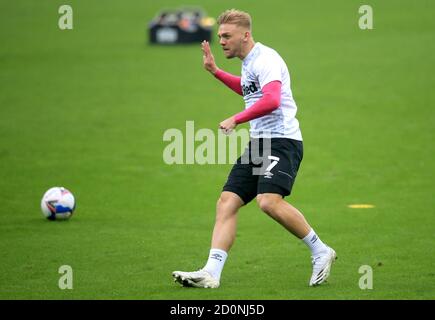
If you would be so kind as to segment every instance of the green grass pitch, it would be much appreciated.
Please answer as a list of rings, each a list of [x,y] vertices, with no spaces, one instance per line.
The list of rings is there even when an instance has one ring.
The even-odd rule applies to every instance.
[[[278,50],[289,67],[304,140],[305,156],[289,202],[301,210],[323,240],[335,248],[339,257],[327,285],[312,289],[307,286],[311,271],[309,250],[251,203],[240,211],[237,238],[226,263],[219,290],[183,289],[172,282],[171,271],[202,268],[207,258],[214,219],[215,203],[232,165],[166,165],[162,158],[164,148],[163,133],[171,127],[184,131],[186,120],[195,121],[195,127],[216,129],[219,122],[244,108],[242,100],[203,71],[200,46],[148,46],[146,25],[161,8],[179,7],[180,1],[82,1],[68,1],[74,11],[74,30],[58,29],[59,7],[64,1],[0,1],[0,299],[423,299],[435,299],[434,203],[435,53],[435,4],[431,1],[367,1],[373,8],[374,30],[359,30],[358,25],[360,1],[191,1],[186,4],[200,4],[213,18],[232,6],[252,13],[254,39]],[[48,188],[57,185],[68,187],[77,198],[77,210],[68,222],[51,222],[44,219],[39,208],[41,196]],[[219,66],[232,73],[240,73],[240,60],[225,60],[216,40],[211,45]],[[59,290],[59,266],[70,265],[73,270],[73,290]],[[359,285],[361,265],[373,267],[373,290],[361,290]],[[374,204],[373,209],[349,209],[348,204]]]

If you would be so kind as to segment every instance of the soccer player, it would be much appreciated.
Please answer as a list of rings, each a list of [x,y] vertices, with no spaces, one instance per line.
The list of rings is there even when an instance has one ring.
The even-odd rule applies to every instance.
[[[226,119],[219,124],[220,129],[227,133],[234,129],[238,124],[250,121],[250,141],[244,155],[234,164],[217,204],[216,217],[208,260],[203,268],[198,271],[190,272],[176,271],[172,273],[174,280],[184,286],[207,288],[219,288],[221,274],[229,251],[235,239],[238,210],[255,198],[260,209],[283,226],[287,230],[306,244],[311,252],[313,269],[309,285],[314,286],[324,283],[330,274],[331,265],[337,257],[335,251],[323,242],[298,210],[283,199],[290,194],[303,154],[302,137],[298,121],[295,117],[297,109],[290,86],[290,77],[286,64],[276,51],[258,42],[254,42],[251,31],[251,18],[249,13],[232,9],[224,12],[218,17],[218,32],[219,42],[227,59],[236,57],[242,60],[241,77],[230,74],[218,68],[208,42],[204,41],[202,45],[204,68],[236,93],[243,96],[245,103],[245,110]],[[262,159],[268,165],[263,174],[253,174],[253,169],[258,167],[253,154],[266,145],[265,139],[270,139],[270,148],[268,158],[264,152]]]

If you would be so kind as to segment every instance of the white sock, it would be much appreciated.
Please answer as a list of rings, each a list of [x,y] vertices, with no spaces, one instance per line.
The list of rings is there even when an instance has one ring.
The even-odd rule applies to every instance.
[[[311,229],[307,236],[302,239],[303,242],[309,247],[311,251],[313,256],[315,256],[321,253],[326,251],[327,247],[321,240],[317,235],[313,229]]]
[[[209,255],[209,257],[207,263],[203,269],[204,270],[210,273],[215,279],[220,280],[221,273],[225,263],[227,257],[227,253],[224,251],[220,249],[211,249]]]

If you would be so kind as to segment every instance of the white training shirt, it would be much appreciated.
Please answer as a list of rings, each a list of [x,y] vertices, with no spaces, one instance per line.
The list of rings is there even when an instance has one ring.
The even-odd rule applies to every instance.
[[[242,63],[241,82],[244,100],[245,100],[245,108],[248,108],[261,98],[263,94],[261,90],[266,84],[277,80],[281,82],[281,105],[271,113],[256,119],[250,121],[250,133],[251,137],[256,138],[268,137],[275,138],[287,138],[302,141],[302,135],[299,127],[299,123],[296,117],[297,107],[292,95],[290,84],[290,77],[288,69],[285,63],[279,54],[274,50],[257,42],[253,48],[245,58]]]

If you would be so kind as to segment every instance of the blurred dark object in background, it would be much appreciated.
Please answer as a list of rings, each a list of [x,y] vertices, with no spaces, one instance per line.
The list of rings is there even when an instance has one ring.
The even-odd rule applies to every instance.
[[[211,42],[213,26],[215,23],[215,19],[206,16],[205,12],[199,8],[182,8],[178,9],[161,11],[149,24],[149,42],[152,44],[181,44],[202,42],[204,40]]]

